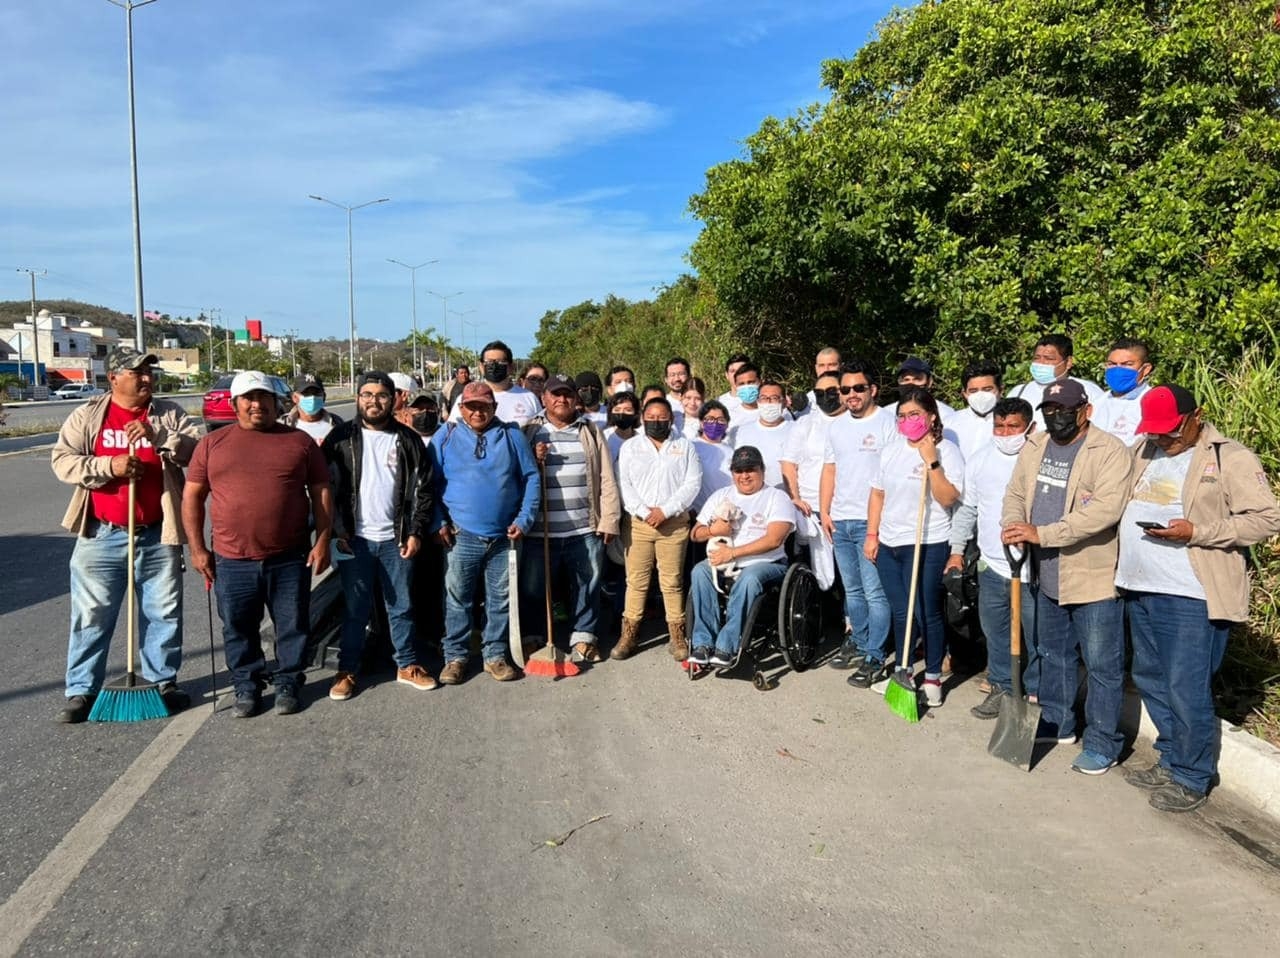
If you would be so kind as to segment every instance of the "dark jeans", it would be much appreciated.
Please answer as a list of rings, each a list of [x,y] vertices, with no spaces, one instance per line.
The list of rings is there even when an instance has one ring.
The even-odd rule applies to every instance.
[[[1079,664],[1082,658],[1087,670],[1087,685],[1083,747],[1113,761],[1118,759],[1124,741],[1119,728],[1123,699],[1124,640],[1122,603],[1118,598],[1063,606],[1040,591],[1037,598],[1037,634],[1041,668],[1039,695],[1043,720],[1064,736],[1076,731],[1074,706],[1079,684]]]
[[[469,659],[473,609],[476,592],[482,584],[485,591],[485,621],[482,638],[482,652],[485,662],[505,660],[508,648],[509,598],[508,553],[512,546],[506,536],[490,538],[481,537],[458,529],[453,547],[445,551],[445,633],[443,642],[445,662],[460,661],[465,662]]]
[[[981,570],[978,575],[978,609],[981,628],[986,640],[988,663],[988,680],[991,685],[1007,692],[1011,691],[1012,671],[1011,648],[1011,581],[989,568]],[[1038,695],[1040,676],[1040,665],[1035,632],[1035,595],[1026,583],[1021,583],[1021,637],[1024,692],[1029,695]]]
[[[261,690],[266,682],[265,663],[260,630],[264,609],[269,610],[275,628],[277,668],[273,680],[278,690],[298,687],[302,682],[309,621],[311,572],[303,552],[281,554],[261,560],[233,559],[216,554],[215,596],[222,621],[226,662],[237,695]]]
[[[602,538],[592,531],[581,535],[553,538],[528,538],[523,542],[519,579],[523,636],[546,636],[546,597],[544,577],[544,543],[548,546],[550,569],[554,583],[557,572],[566,571],[570,579],[571,633],[570,644],[584,643],[596,645],[600,629],[600,599],[603,565],[608,562]]]
[[[1216,773],[1220,726],[1214,710],[1210,681],[1220,666],[1225,651],[1230,623],[1209,619],[1206,603],[1202,600],[1159,594],[1128,592],[1124,603],[1131,631],[1133,649],[1132,676],[1157,731],[1155,744],[1162,765],[1171,771],[1173,780],[1199,793],[1206,793]]]
[[[389,631],[397,668],[404,668],[417,663],[414,622],[411,608],[410,589],[414,560],[401,558],[399,544],[394,540],[372,541],[353,535],[349,540],[352,556],[338,564],[347,604],[347,617],[344,624],[340,643],[338,669],[344,672],[358,671],[364,649],[365,635],[373,603],[375,578],[378,583],[385,606]]]
[[[949,543],[922,544],[913,627],[908,626],[907,611],[914,552],[914,545],[892,547],[881,545],[878,550],[876,568],[892,611],[895,639],[895,665],[901,667],[904,645],[918,632],[922,633],[925,645],[926,676],[935,678],[941,675],[946,646],[944,607],[943,569],[950,553]]]

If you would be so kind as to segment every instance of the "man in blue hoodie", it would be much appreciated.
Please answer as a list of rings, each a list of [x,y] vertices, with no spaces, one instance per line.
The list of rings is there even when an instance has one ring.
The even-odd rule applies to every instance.
[[[498,681],[509,681],[521,675],[506,659],[509,610],[507,551],[532,528],[540,504],[541,484],[534,453],[518,427],[495,419],[496,400],[488,383],[472,382],[463,389],[460,399],[461,421],[436,434],[430,447],[437,486],[437,536],[445,551],[445,605],[444,666],[439,678],[444,685],[457,685],[465,679],[476,587],[483,576],[486,618],[482,642],[485,671]]]

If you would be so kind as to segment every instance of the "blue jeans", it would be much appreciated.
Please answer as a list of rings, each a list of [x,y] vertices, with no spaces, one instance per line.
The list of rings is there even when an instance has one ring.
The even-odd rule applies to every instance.
[[[483,577],[485,593],[485,623],[482,641],[483,658],[486,662],[505,659],[508,647],[509,603],[508,563],[509,540],[504,536],[491,538],[481,537],[459,529],[453,547],[445,550],[445,614],[444,657],[446,662],[469,660],[472,609],[478,581]]]
[[[348,541],[353,555],[338,564],[346,600],[346,614],[339,646],[338,671],[355,673],[359,668],[364,648],[366,631],[372,607],[375,576],[380,584],[396,665],[402,669],[419,662],[415,645],[415,627],[411,597],[414,560],[401,557],[397,540],[372,541],[353,535]]]
[[[918,633],[923,634],[926,657],[926,676],[933,678],[940,677],[946,647],[944,605],[943,569],[950,553],[949,543],[922,544],[913,624],[908,628],[907,616],[914,545],[892,547],[880,545],[875,563],[891,608],[895,634],[895,664],[901,666],[905,644]]]
[[[1221,665],[1229,632],[1229,622],[1209,619],[1206,603],[1202,600],[1159,594],[1129,592],[1124,599],[1133,645],[1132,676],[1157,731],[1155,746],[1160,756],[1160,764],[1170,770],[1173,780],[1196,792],[1206,793],[1216,772],[1220,725],[1216,717],[1211,691],[1211,679]]]
[[[90,537],[77,537],[70,563],[70,627],[65,684],[67,697],[97,693],[105,681],[108,649],[126,596],[128,532],[100,522]],[[138,604],[136,623],[140,662],[134,667],[148,683],[174,682],[181,662],[183,596],[181,546],[160,544],[161,530],[159,524],[136,532],[134,570]]]
[[[1079,684],[1078,666],[1082,658],[1088,672],[1083,747],[1113,761],[1119,757],[1124,740],[1119,728],[1123,698],[1123,608],[1119,598],[1063,606],[1041,591],[1037,598],[1037,634],[1041,668],[1039,695],[1043,721],[1064,736],[1076,731],[1074,706]]]
[[[273,679],[277,691],[288,688],[296,690],[302,681],[309,626],[311,571],[304,552],[278,554],[262,560],[236,559],[215,555],[216,573],[214,590],[223,627],[225,657],[236,695],[260,691],[265,683],[265,662],[260,630],[264,609],[269,610],[275,629],[277,669]]]
[[[866,658],[877,663],[883,661],[890,627],[891,615],[890,604],[875,563],[865,557],[863,550],[867,528],[866,520],[837,520],[834,524],[833,546],[835,560],[844,590],[845,614],[851,624],[853,643]]]
[[[600,620],[599,607],[606,555],[602,538],[593,532],[561,538],[529,538],[523,543],[520,577],[521,603],[523,607],[523,635],[541,635],[546,631],[544,565],[544,542],[549,544],[550,570],[553,576],[560,567],[567,567],[571,578],[572,628],[571,643],[596,644]]]
[[[708,561],[704,559],[693,568],[690,596],[693,613],[693,623],[690,643],[692,648],[712,648],[728,656],[735,656],[741,644],[746,617],[753,603],[770,588],[780,584],[785,575],[786,565],[781,562],[758,562],[742,567],[733,581],[725,604],[723,622],[720,613],[720,594],[715,587],[712,570]]]
[[[978,571],[978,613],[983,634],[986,639],[988,666],[988,683],[1006,692],[1011,691],[1011,581],[988,568]],[[1027,583],[1021,583],[1021,642],[1024,667],[1023,678],[1024,691],[1029,695],[1038,695],[1040,680],[1040,665],[1035,632],[1035,596]]]

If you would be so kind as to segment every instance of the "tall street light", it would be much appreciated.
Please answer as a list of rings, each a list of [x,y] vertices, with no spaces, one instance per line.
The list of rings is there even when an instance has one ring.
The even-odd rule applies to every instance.
[[[135,333],[137,349],[145,351],[142,265],[136,133],[132,27],[132,13],[134,9],[155,2],[155,0],[107,0],[112,4],[125,10],[128,96],[128,110],[130,133],[130,148],[135,289]]]
[[[438,263],[438,258],[413,266],[389,257],[388,262],[401,266],[409,270],[411,275],[411,305],[413,336],[413,361],[415,375],[422,375],[422,369],[419,363],[418,325],[416,319],[416,272],[419,268]]]
[[[428,289],[429,294],[442,300],[443,306],[443,334],[447,342],[449,338],[448,325],[448,304],[449,300],[464,294],[460,291],[447,295],[443,295]],[[451,366],[449,373],[451,379],[453,371]]]
[[[464,318],[479,311],[476,307],[465,311],[449,310],[451,314],[458,318],[460,328],[460,332],[463,331],[463,326],[470,326],[474,330],[476,325]],[[462,345],[464,352],[466,349],[466,339],[464,334],[462,341]]]
[[[352,206],[336,202],[330,199],[313,194],[308,197],[346,211],[348,228],[348,271],[349,293],[349,349],[351,384],[354,391],[354,373],[356,353],[356,330],[354,300],[354,282],[352,240],[352,215],[354,211],[373,205],[389,202],[389,198],[381,198]]]
[[[33,268],[18,267],[15,271],[29,273],[31,285],[31,314],[34,339],[33,387],[41,386],[39,367],[39,331],[36,310],[36,276],[47,276],[47,270],[37,270]],[[21,363],[19,363],[19,375],[21,375]]]

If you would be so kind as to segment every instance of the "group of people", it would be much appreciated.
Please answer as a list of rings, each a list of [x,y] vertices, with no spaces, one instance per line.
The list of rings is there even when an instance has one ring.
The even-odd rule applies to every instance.
[[[563,588],[569,653],[581,663],[603,661],[602,640],[616,632],[612,659],[635,655],[655,573],[670,655],[690,667],[730,667],[740,652],[744,619],[756,598],[777,584],[797,553],[830,561],[847,633],[830,662],[856,687],[882,692],[896,668],[920,669],[919,692],[931,708],[943,706],[949,655],[944,579],[958,572],[975,577],[988,665],[978,719],[995,719],[1012,694],[1014,670],[1043,712],[1037,741],[1083,744],[1071,767],[1098,776],[1118,763],[1127,635],[1133,679],[1157,729],[1157,764],[1125,772],[1159,810],[1186,811],[1202,804],[1216,774],[1216,724],[1209,682],[1220,665],[1230,625],[1248,618],[1247,547],[1280,532],[1280,509],[1255,455],[1206,423],[1194,395],[1176,384],[1153,385],[1149,347],[1122,339],[1107,353],[1103,387],[1075,375],[1072,340],[1052,333],[1036,343],[1026,383],[1006,390],[1001,366],[981,360],[963,370],[957,409],[940,400],[930,364],[910,356],[896,369],[896,402],[881,406],[875,369],[828,346],[816,355],[811,390],[792,393],[741,353],[724,362],[725,393],[715,397],[682,357],[667,362],[663,383],[641,388],[628,366],[570,376],[534,364],[515,377],[513,352],[499,340],[484,346],[478,380],[462,367],[439,400],[402,373],[365,372],[356,385],[356,416],[344,422],[326,409],[324,385],[311,375],[294,382],[294,408],[286,418],[266,376],[240,372],[231,387],[236,423],[206,435],[176,404],[151,396],[155,356],[121,348],[109,358],[111,391],[70,415],[52,454],[55,473],[76,488],[63,525],[78,534],[70,570],[72,615],[63,722],[84,721],[103,682],[108,645],[123,596],[127,489],[133,485],[142,672],[174,711],[188,703],[176,680],[181,653],[182,545],[216,596],[238,717],[256,715],[269,677],[280,715],[300,709],[311,577],[336,563],[347,605],[330,699],[342,702],[357,693],[370,613],[380,595],[399,682],[421,691],[466,680],[476,626],[484,671],[500,682],[520,677],[508,656],[510,615],[530,648],[546,644],[548,572]],[[276,666],[270,675],[258,630],[265,609],[275,622]],[[1009,652],[1014,590],[1020,592],[1025,659]],[[1082,726],[1076,712],[1080,662],[1088,674]],[[438,645],[444,665],[433,677],[424,652]],[[509,595],[511,562],[518,567],[519,595]]]

